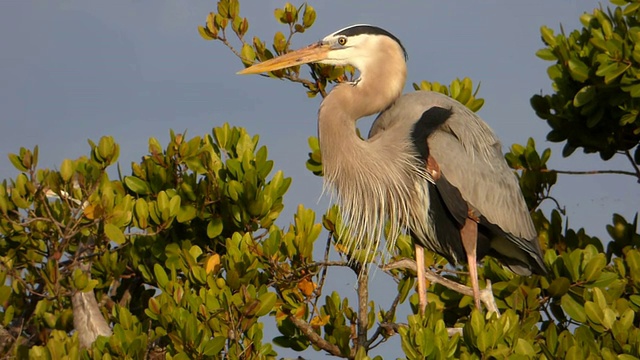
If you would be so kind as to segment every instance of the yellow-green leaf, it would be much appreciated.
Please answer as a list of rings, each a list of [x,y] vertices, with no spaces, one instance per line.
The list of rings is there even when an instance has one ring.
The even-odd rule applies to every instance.
[[[104,227],[104,231],[106,236],[112,241],[118,244],[123,244],[126,240],[125,236],[122,230],[116,226],[112,224],[105,224]]]

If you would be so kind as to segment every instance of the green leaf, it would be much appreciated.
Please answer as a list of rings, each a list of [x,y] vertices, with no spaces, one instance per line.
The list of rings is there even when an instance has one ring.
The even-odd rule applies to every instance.
[[[89,278],[85,272],[79,269],[76,269],[73,273],[72,275],[73,285],[78,291],[83,291],[87,286],[89,282]]]
[[[583,62],[577,58],[573,57],[568,61],[568,65],[570,72],[571,76],[577,81],[582,82],[586,81],[589,77],[589,67]]]
[[[556,56],[551,49],[545,48],[541,49],[536,52],[536,56],[543,60],[552,61],[558,60]]]
[[[562,308],[573,320],[584,323],[586,319],[584,307],[577,302],[570,294],[565,294],[561,299],[561,304]]]
[[[634,113],[628,113],[624,115],[623,115],[620,120],[620,125],[623,126],[627,125],[631,125],[636,121],[638,114]]]
[[[286,23],[285,13],[284,9],[276,8],[274,11],[274,16],[277,21],[283,24]]]
[[[180,196],[172,196],[169,202],[169,208],[170,216],[176,216],[179,211],[180,208],[181,198]]]
[[[256,56],[255,52],[252,46],[246,43],[245,43],[242,48],[241,53],[241,59],[244,64],[249,65],[253,64],[255,62]]]
[[[569,279],[565,277],[560,277],[553,280],[546,291],[552,296],[555,297],[559,297],[565,295],[569,289],[571,284]]]
[[[64,159],[61,165],[60,170],[60,174],[62,178],[65,183],[68,183],[71,179],[75,170],[73,165],[73,161],[69,159]]]
[[[516,354],[524,355],[530,357],[528,358],[533,358],[537,355],[536,354],[535,350],[530,342],[524,339],[520,338],[521,339],[518,339],[516,343],[515,350]]]
[[[135,193],[139,195],[148,195],[151,191],[148,183],[140,178],[133,176],[127,176],[124,178],[124,182],[128,189]]]
[[[525,150],[525,147],[519,144],[513,144],[511,148],[511,153],[512,151],[515,155],[519,156],[523,154]]]
[[[629,267],[629,273],[634,282],[640,282],[640,251],[633,249],[627,251],[625,256],[627,264]]]
[[[275,51],[280,54],[283,53],[286,48],[287,42],[286,38],[282,32],[278,31],[274,36],[273,45]]]
[[[196,217],[197,213],[195,208],[191,205],[184,205],[186,206],[181,206],[176,217],[177,221],[180,223],[184,223],[190,221]]]
[[[194,258],[192,259],[197,260],[200,255],[202,255],[203,251],[202,250],[199,246],[195,245],[194,245],[189,249],[189,254]]]
[[[203,347],[203,355],[208,356],[212,356],[219,355],[223,350],[226,343],[227,338],[223,336],[217,336],[210,340],[205,343]]]
[[[595,304],[594,302],[588,301],[587,300],[584,307],[586,316],[589,321],[594,324],[598,325],[602,325],[604,320],[604,315],[602,309]]]
[[[314,23],[316,18],[316,14],[315,10],[311,5],[307,4],[305,4],[305,8],[303,16],[303,26],[306,28],[310,28]]]
[[[599,254],[590,260],[587,264],[584,271],[583,278],[587,281],[594,281],[599,278],[602,271],[606,265],[606,258],[604,254]]]
[[[267,292],[259,297],[259,307],[255,311],[255,316],[260,317],[266,315],[273,310],[277,299],[277,295],[272,292]]]
[[[556,46],[556,42],[555,37],[553,33],[553,30],[545,26],[542,26],[540,30],[542,38],[545,43],[551,47],[555,47]]]
[[[589,85],[584,87],[577,92],[573,100],[573,105],[576,107],[580,107],[585,105],[593,100],[596,94],[596,86]]]
[[[202,26],[198,25],[198,32],[203,39],[206,40],[210,41],[211,40],[215,40],[216,38],[208,29]]]
[[[154,266],[154,274],[159,286],[159,287],[164,288],[166,288],[165,287],[169,281],[168,275],[167,274],[165,270],[159,263],[155,263]]]
[[[631,65],[627,65],[619,63],[618,63],[616,67],[611,71],[610,71],[605,74],[605,84],[609,84],[614,80],[624,73],[630,66]]]
[[[207,236],[211,239],[212,239],[218,236],[222,233],[223,229],[223,223],[221,218],[216,217],[210,220],[207,226]]]
[[[27,169],[22,163],[22,161],[18,155],[10,153],[9,155],[8,153],[8,157],[13,166],[18,170],[22,172],[24,172],[28,171],[28,167]]]
[[[112,241],[120,245],[124,243],[125,243],[126,239],[122,229],[112,224],[108,223],[104,225],[104,231],[106,236]]]

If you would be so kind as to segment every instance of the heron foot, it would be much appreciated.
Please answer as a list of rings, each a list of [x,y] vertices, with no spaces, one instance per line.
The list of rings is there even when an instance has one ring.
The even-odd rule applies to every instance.
[[[464,295],[470,296],[474,296],[472,288],[461,284],[446,278],[426,268],[422,276],[433,283],[440,284],[452,290]],[[493,295],[491,281],[487,279],[485,288],[479,290],[480,295],[479,296],[480,300],[488,312],[493,312],[500,316],[500,313]],[[417,267],[416,262],[410,259],[402,259],[388,264],[382,267],[383,270],[402,269],[409,269],[417,272]]]

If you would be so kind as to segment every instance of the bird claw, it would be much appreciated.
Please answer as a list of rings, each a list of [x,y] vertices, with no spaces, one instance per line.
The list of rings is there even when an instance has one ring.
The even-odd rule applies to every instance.
[[[440,284],[448,288],[461,294],[473,297],[473,291],[471,287],[463,285],[439,275],[428,269],[425,269],[424,277],[431,282],[434,283]],[[488,312],[493,312],[500,316],[500,313],[493,295],[491,281],[487,279],[485,288],[480,290],[480,300],[484,305]],[[385,271],[395,269],[409,269],[417,272],[417,267],[416,262],[410,259],[402,259],[389,263],[381,268]]]

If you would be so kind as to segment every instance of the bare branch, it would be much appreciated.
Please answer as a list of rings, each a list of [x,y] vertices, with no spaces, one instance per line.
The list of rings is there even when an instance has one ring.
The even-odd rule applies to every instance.
[[[431,282],[443,285],[444,286],[461,294],[469,296],[473,296],[473,290],[469,287],[443,277],[427,269],[423,275]],[[480,299],[484,304],[488,311],[500,314],[498,307],[493,296],[491,282],[487,278],[487,283],[486,288],[480,290]],[[383,267],[383,270],[389,270],[401,268],[417,271],[417,267],[415,261],[408,259],[400,259],[402,260],[395,261]]]
[[[322,266],[322,271],[319,282],[318,287],[314,290],[315,294],[314,293],[315,299],[314,308],[317,308],[317,303],[322,292],[326,277],[328,268],[327,264]],[[329,232],[326,245],[324,257],[324,263],[329,263],[329,257],[331,245],[331,241],[333,234],[332,232]]]
[[[79,340],[81,347],[90,348],[98,336],[110,336],[112,332],[110,327],[100,311],[100,306],[98,305],[94,290],[85,292],[77,291],[72,295],[74,329],[79,333]],[[85,254],[93,244],[93,239],[89,239],[89,243],[80,242],[76,257],[84,256]],[[79,263],[78,267],[90,277],[91,261]]]
[[[374,348],[385,339],[374,345],[372,345],[375,340],[385,331],[388,333],[397,332],[397,324],[391,323],[395,315],[396,310],[397,306],[400,302],[401,292],[398,292],[391,306],[387,312],[376,330],[370,339],[365,343],[365,348],[370,349]]]
[[[556,206],[556,208],[561,214],[566,215],[566,208],[561,206],[559,202],[554,197],[547,195],[546,196],[542,196],[539,200],[540,200],[536,206],[536,209],[540,204],[541,202],[548,199],[554,202]]]
[[[368,294],[369,296],[368,287],[368,271],[363,271],[357,276],[358,280],[358,309],[357,332],[357,347],[364,347],[367,343],[368,317]]]
[[[289,315],[288,318],[314,345],[326,351],[332,355],[340,357],[345,357],[337,346],[328,342],[318,335],[314,330],[307,322],[296,317],[292,315]]]
[[[615,174],[628,175],[640,178],[640,174],[635,174],[637,173],[627,171],[619,170],[600,170],[578,171],[565,170],[545,169],[540,169],[539,172],[544,173],[555,172],[559,174],[574,175],[583,175],[606,174]]]
[[[308,88],[312,86],[316,85],[316,83],[308,79],[302,78],[300,78],[298,73],[290,72],[291,73],[286,73],[282,75],[281,79],[285,79],[295,83],[299,83]],[[321,95],[323,98],[327,95],[325,91],[320,91]],[[260,76],[267,77],[271,77],[267,74],[260,74]]]
[[[243,58],[241,54],[229,43],[226,36],[226,32],[224,28],[221,29],[222,35],[222,37],[218,37],[219,42],[220,41],[232,51],[237,57],[241,59]]]
[[[640,169],[636,163],[635,162],[629,151],[630,150],[626,150],[625,149],[624,154],[630,162],[635,171],[635,175],[638,179],[639,184],[640,182]]]

